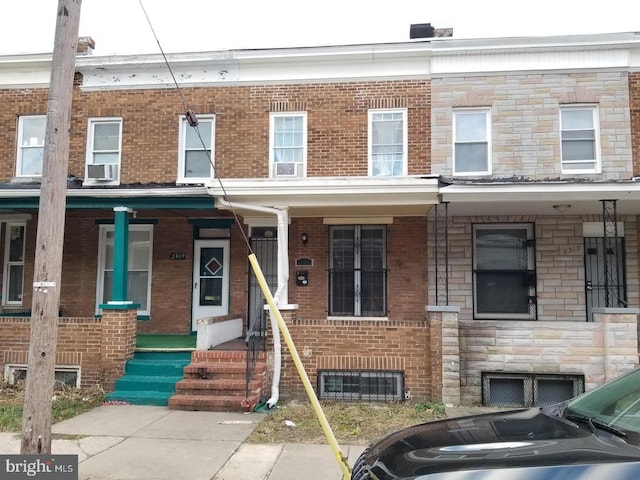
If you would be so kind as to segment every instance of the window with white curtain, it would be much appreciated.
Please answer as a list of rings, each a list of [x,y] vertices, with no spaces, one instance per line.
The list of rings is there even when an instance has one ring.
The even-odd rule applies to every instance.
[[[271,177],[301,177],[305,176],[307,149],[307,117],[306,112],[288,112],[284,113],[270,113],[270,146],[269,155]]]
[[[561,107],[560,112],[561,137],[562,173],[580,174],[585,173],[600,173],[599,137],[598,130],[598,109],[594,106],[576,106]]]
[[[212,115],[202,115],[198,117],[198,126],[192,127],[185,118],[181,116],[180,125],[178,169],[178,183],[192,184],[195,183],[204,183],[213,179],[213,170],[215,151],[215,117]]]
[[[484,175],[491,174],[491,134],[490,109],[456,109],[453,113],[453,174],[460,175]]]
[[[407,163],[407,109],[391,110],[384,110],[370,110],[368,114],[369,118],[368,126],[369,166],[369,176],[400,176],[407,175],[408,170]]]
[[[129,225],[129,234],[127,292],[127,299],[139,305],[138,314],[147,316],[150,312],[151,279],[153,240],[153,225],[144,225]],[[100,256],[98,279],[98,289],[97,296],[98,304],[106,303],[112,299],[112,294],[114,267],[114,240],[115,230],[113,225],[101,225],[99,250]]]
[[[18,143],[16,167],[16,177],[32,177],[41,176],[43,172],[43,161],[46,125],[46,115],[36,115],[34,116],[20,116],[18,123]]]

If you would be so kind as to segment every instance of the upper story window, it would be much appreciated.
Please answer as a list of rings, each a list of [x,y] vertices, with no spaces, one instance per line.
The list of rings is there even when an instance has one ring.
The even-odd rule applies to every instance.
[[[24,261],[26,224],[24,223],[7,223],[5,233],[4,267],[3,274],[2,304],[6,306],[11,305],[18,306],[22,305],[23,294]]]
[[[215,133],[215,117],[212,115],[203,115],[198,117],[198,125],[194,127],[190,126],[185,117],[181,118],[179,144],[178,175],[178,183],[205,183],[212,180],[213,176]]]
[[[16,177],[28,177],[41,176],[43,171],[43,162],[46,122],[46,115],[38,115],[36,116],[23,116],[19,117],[17,149]]]
[[[598,124],[598,109],[594,106],[572,106],[570,107],[561,107],[560,112],[561,144],[561,173],[571,173],[575,174],[586,173],[600,173],[600,162]]]
[[[307,152],[307,117],[305,112],[299,113],[286,112],[288,113],[270,113],[270,150],[269,157],[271,177],[305,177],[305,172]]]
[[[90,118],[88,124],[86,160],[86,181],[93,182],[116,182],[119,177],[119,172],[121,161],[122,118]]]
[[[369,110],[369,130],[368,134],[369,152],[369,176],[399,176],[406,175],[408,170],[407,165],[407,112],[405,108],[398,110]]]
[[[454,110],[453,115],[453,174],[462,175],[486,175],[491,174],[491,134],[490,109],[465,109],[463,110]]]

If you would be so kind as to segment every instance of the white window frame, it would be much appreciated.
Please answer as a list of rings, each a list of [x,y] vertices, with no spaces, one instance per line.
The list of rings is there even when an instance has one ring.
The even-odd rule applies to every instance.
[[[7,222],[5,225],[5,244],[4,255],[3,278],[2,301],[2,305],[7,306],[22,306],[24,293],[24,265],[26,234],[26,222]],[[18,266],[22,267],[22,288],[19,301],[15,301],[9,300],[10,275],[10,271],[13,266]],[[23,228],[22,257],[20,260],[10,260],[10,253],[11,231],[12,227]]]
[[[179,153],[178,162],[177,183],[182,184],[203,184],[212,181],[214,177],[215,153],[215,115],[211,114],[205,115],[198,115],[199,124],[195,127],[191,127],[184,115],[180,116],[179,122]],[[211,144],[209,147],[209,158],[210,162],[209,169],[209,176],[193,177],[186,175],[185,171],[186,167],[186,140],[188,128],[195,128],[199,129],[203,128],[205,121],[210,123],[210,132]],[[200,146],[189,149],[193,151],[202,150],[202,145],[198,145]]]
[[[402,109],[372,109],[368,111],[368,176],[406,176],[408,173],[408,128],[407,121],[408,117],[407,108]],[[402,167],[400,175],[394,175],[374,174],[374,156],[375,158],[374,148],[377,146],[373,144],[373,126],[376,121],[383,121],[381,120],[377,120],[376,117],[385,114],[400,114],[402,119],[402,153],[401,155]]]
[[[44,143],[46,131],[46,115],[25,115],[19,117],[18,122],[17,146],[16,159],[16,177],[28,178],[41,177],[44,166],[42,158],[42,163],[40,168],[41,172],[40,174],[23,174],[23,153],[25,149],[35,149],[37,148],[42,150],[42,157],[44,156]],[[23,138],[24,132],[24,124],[25,120],[29,120],[32,119],[45,119],[45,130],[42,134],[42,143],[33,142],[33,138],[28,140]]]
[[[478,259],[479,259],[476,234],[477,230],[518,230],[526,232],[526,239],[528,243],[526,246],[527,260],[527,272],[536,272],[535,257],[535,231],[534,224],[529,223],[485,224],[480,223],[472,225],[473,257],[473,301],[474,319],[524,320],[535,320],[537,314],[536,309],[530,307],[528,312],[524,313],[479,312],[478,289],[478,283],[477,272],[486,272],[490,271],[489,269],[481,270],[478,267]],[[536,289],[536,285],[529,285],[528,290],[528,297],[535,296]],[[515,270],[518,272],[524,272],[524,270]]]
[[[95,184],[96,183],[109,185],[114,184],[119,184],[122,155],[122,117],[97,117],[88,119],[87,143],[85,169],[85,183]],[[119,128],[119,134],[117,150],[100,151],[96,150],[94,145],[95,131],[95,126],[101,124],[117,124]],[[88,178],[88,165],[102,164],[103,163],[108,163],[116,165],[116,172],[115,179],[110,181],[100,181]],[[96,153],[113,153],[117,154],[117,162],[95,162],[95,157]]]
[[[269,170],[271,178],[295,177],[293,178],[306,177],[307,161],[307,112],[270,112],[269,123]],[[299,162],[277,162],[275,152],[276,148],[276,143],[275,139],[276,133],[276,119],[289,117],[302,119],[302,144],[290,147],[302,151],[302,160]],[[295,163],[295,171],[290,175],[277,175],[277,163]]]
[[[111,224],[100,225],[99,238],[99,245],[96,290],[96,314],[100,314],[100,304],[107,303],[109,299],[103,299],[106,258],[107,240],[107,232],[115,232],[115,225]],[[149,243],[150,241],[147,264],[148,266],[147,303],[147,309],[138,308],[138,315],[150,315],[151,307],[151,291],[153,263],[153,224],[129,224],[129,232],[138,231],[145,231],[149,232]],[[131,254],[129,254],[129,261],[131,261]],[[131,301],[136,299],[127,299]]]
[[[452,117],[452,171],[454,175],[462,176],[479,175],[490,175],[492,172],[492,140],[491,117],[491,108],[474,108],[454,109]],[[485,143],[487,150],[487,162],[486,169],[481,169],[470,171],[460,171],[457,167],[458,163],[456,159],[456,145],[467,143]],[[458,139],[457,131],[458,119],[461,116],[471,114],[478,114],[483,113],[485,117],[485,138],[481,139],[476,139],[468,141]]]
[[[586,174],[601,173],[600,127],[599,124],[599,108],[595,105],[572,105],[568,106],[561,106],[559,113],[560,136],[561,170],[561,174]],[[591,159],[565,160],[564,144],[563,133],[571,130],[563,128],[563,113],[569,111],[590,111],[592,119],[593,143],[595,158]],[[573,163],[591,163],[594,168],[588,168],[578,169],[566,168]],[[585,129],[577,129],[580,131]]]

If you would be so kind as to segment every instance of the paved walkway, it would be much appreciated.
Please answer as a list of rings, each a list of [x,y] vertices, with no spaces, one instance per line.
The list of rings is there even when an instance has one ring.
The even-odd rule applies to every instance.
[[[180,480],[298,480],[302,478],[315,478],[325,480],[340,480],[343,476],[329,445],[294,444],[272,445],[243,443],[264,414],[250,413],[189,412],[169,409],[165,407],[126,405],[105,405],[53,426],[52,454],[78,454],[79,478],[83,480]],[[0,454],[20,454],[21,433],[0,433]],[[349,458],[351,466],[365,446],[341,446],[341,452]]]

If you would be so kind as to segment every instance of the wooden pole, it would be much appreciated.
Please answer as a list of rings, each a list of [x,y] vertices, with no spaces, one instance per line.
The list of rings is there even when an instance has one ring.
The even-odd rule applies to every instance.
[[[53,392],[63,248],[69,149],[69,136],[72,98],[81,4],[81,0],[59,0],[58,4],[55,36],[49,92],[42,175],[35,254],[33,291],[29,349],[22,431],[21,454],[51,454],[51,404]]]

